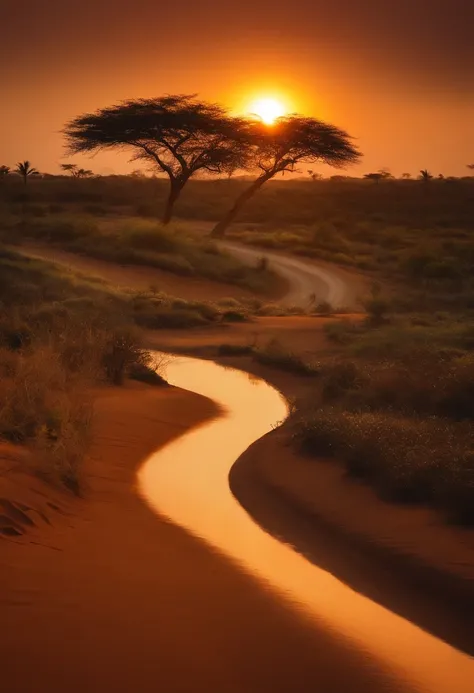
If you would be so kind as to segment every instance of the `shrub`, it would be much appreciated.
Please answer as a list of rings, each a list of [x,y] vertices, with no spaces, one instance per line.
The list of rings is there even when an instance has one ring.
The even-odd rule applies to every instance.
[[[324,325],[324,330],[326,335],[329,340],[341,345],[348,344],[353,340],[358,330],[358,326],[354,323],[346,319],[329,322]]]
[[[437,419],[424,420],[400,418],[388,413],[354,413],[325,408],[316,411],[299,423],[294,438],[308,453],[339,458],[345,462],[350,472],[370,480],[385,497],[404,502],[428,502],[441,507],[457,520],[468,524],[474,522],[474,467],[471,447],[472,431],[468,428],[453,424],[449,425]]]
[[[34,349],[15,356],[15,361],[8,364],[7,375],[0,380],[0,437],[18,443],[29,443],[34,444],[39,462],[38,473],[52,480],[59,480],[77,493],[79,489],[79,473],[80,463],[88,446],[92,409],[90,399],[85,392],[89,382],[82,374],[70,374],[61,363],[56,350],[47,346],[38,347]],[[0,360],[5,374],[5,354],[0,353]]]
[[[360,369],[354,362],[348,361],[342,361],[326,365],[322,368],[323,388],[323,399],[327,401],[337,399],[350,390],[356,390],[364,384],[365,379]]]
[[[313,311],[315,314],[320,315],[328,316],[334,313],[334,309],[332,305],[328,302],[327,301],[323,301],[316,305]]]
[[[222,356],[235,356],[248,355],[253,353],[254,349],[251,345],[231,344],[221,344],[218,348],[218,354]]]
[[[135,313],[135,320],[138,325],[150,329],[155,329],[172,328],[183,329],[197,327],[201,327],[208,324],[208,321],[196,310],[191,309],[187,310],[182,309],[178,310],[174,310],[166,306],[141,311]]]
[[[31,218],[23,222],[24,231],[24,235],[40,240],[51,241],[57,243],[67,243],[97,234],[97,227],[91,220],[64,216],[48,217],[42,218]]]
[[[155,386],[167,386],[168,384],[164,377],[151,365],[143,363],[132,363],[128,369],[128,376],[133,380],[134,380]]]
[[[102,362],[107,380],[115,385],[121,385],[129,370],[136,366],[149,366],[150,358],[149,353],[140,347],[136,333],[129,329],[115,330],[105,335],[103,347]]]
[[[245,311],[241,310],[226,310],[222,312],[222,320],[226,322],[244,322],[248,320],[248,315]]]
[[[310,363],[303,360],[302,357],[284,347],[285,346],[275,339],[270,341],[267,345],[261,348],[256,348],[254,352],[254,358],[259,362],[263,364],[279,368],[298,375],[313,376],[319,375],[320,371],[320,365],[315,363]]]

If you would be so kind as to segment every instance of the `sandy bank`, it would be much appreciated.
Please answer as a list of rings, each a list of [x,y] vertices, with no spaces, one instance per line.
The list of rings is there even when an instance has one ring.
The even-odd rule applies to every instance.
[[[86,469],[88,485],[84,498],[64,502],[62,514],[52,509],[48,522],[38,523],[22,536],[0,538],[0,664],[3,688],[10,693],[38,691],[78,693],[86,690],[119,693],[139,691],[250,693],[320,690],[326,693],[400,691],[400,685],[376,663],[319,624],[311,623],[249,576],[174,525],[152,513],[135,493],[135,470],[152,451],[189,428],[216,414],[213,404],[197,395],[174,389],[162,390],[131,384],[123,390],[108,390],[97,400],[95,440]]]

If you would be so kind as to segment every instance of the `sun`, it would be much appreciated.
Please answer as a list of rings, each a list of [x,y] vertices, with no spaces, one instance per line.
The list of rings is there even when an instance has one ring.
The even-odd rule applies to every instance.
[[[249,114],[256,115],[266,124],[271,126],[277,119],[285,114],[285,108],[281,102],[273,98],[261,98],[252,103],[249,109]]]

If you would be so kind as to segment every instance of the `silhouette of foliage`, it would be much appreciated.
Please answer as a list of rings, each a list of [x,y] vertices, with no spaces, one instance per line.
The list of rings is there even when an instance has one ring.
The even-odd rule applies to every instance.
[[[25,186],[29,177],[34,175],[38,175],[40,173],[33,167],[32,167],[29,161],[27,160],[18,163],[16,167],[16,172],[23,178]]]
[[[166,174],[170,182],[169,194],[162,220],[166,224],[171,220],[175,203],[190,177],[202,172],[218,173],[231,172],[245,164],[246,140],[242,137],[240,120],[229,118],[225,110],[219,105],[197,100],[193,95],[170,95],[156,98],[131,100],[87,114],[79,116],[66,125],[64,130],[69,153],[90,153],[105,149],[131,150],[132,160],[145,161],[157,170]]]
[[[337,167],[358,161],[360,154],[351,141],[347,133],[337,127],[309,117],[292,115],[280,118],[270,128],[259,121],[248,121],[244,128],[251,155],[246,157],[247,168],[254,168],[261,173],[238,197],[233,206],[213,230],[212,235],[221,237],[227,228],[247,201],[260,189],[262,185],[279,173],[294,172],[298,163],[324,163]]]
[[[426,169],[422,169],[424,170],[420,170],[420,180],[427,182],[431,181],[433,179],[433,175]]]
[[[79,169],[77,165],[69,163],[64,163],[66,164],[61,164],[61,168],[65,173],[69,173],[72,177],[78,177],[77,173]]]

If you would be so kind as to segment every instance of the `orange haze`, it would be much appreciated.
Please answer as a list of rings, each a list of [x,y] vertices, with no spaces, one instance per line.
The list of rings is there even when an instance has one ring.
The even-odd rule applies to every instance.
[[[55,173],[63,160],[61,128],[66,120],[78,114],[128,98],[173,93],[199,93],[203,98],[222,101],[235,112],[259,97],[281,98],[289,109],[327,119],[351,132],[365,156],[362,165],[349,171],[355,175],[387,166],[396,176],[406,171],[416,175],[421,168],[448,175],[467,175],[466,163],[474,163],[474,50],[470,32],[474,22],[474,4],[467,0],[331,0],[301,0],[297,3],[279,3],[272,0],[184,1],[166,6],[158,0],[47,0],[25,0],[2,7],[3,38],[0,47],[0,81],[3,89],[0,137],[0,164],[10,165],[27,157],[38,169]],[[109,152],[92,160],[76,158],[78,163],[99,173],[124,172],[137,168],[124,157]]]

